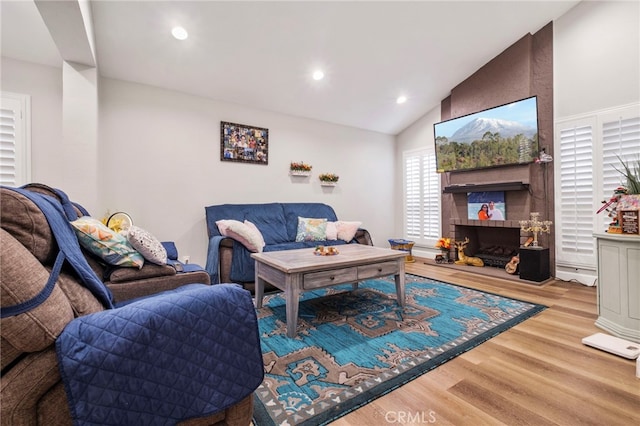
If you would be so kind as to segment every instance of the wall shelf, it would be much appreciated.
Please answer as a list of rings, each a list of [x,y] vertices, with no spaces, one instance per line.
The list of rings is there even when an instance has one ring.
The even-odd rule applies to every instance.
[[[443,189],[442,193],[463,193],[474,192],[497,191],[510,191],[529,190],[529,184],[521,182],[501,182],[499,183],[475,184],[453,185],[447,186]]]

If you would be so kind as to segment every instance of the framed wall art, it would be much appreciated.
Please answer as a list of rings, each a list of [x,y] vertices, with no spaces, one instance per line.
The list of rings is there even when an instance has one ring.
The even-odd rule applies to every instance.
[[[220,157],[221,161],[241,162],[268,165],[268,129],[248,125],[226,122],[222,121],[220,128],[221,135],[220,150]]]

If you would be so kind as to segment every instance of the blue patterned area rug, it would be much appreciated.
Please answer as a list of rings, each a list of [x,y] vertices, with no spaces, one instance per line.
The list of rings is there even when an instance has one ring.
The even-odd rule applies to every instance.
[[[348,285],[304,293],[300,302],[297,336],[293,338],[286,337],[286,319],[284,295],[280,293],[268,296],[258,314],[265,371],[265,379],[255,393],[254,425],[314,425],[325,424],[356,409],[472,348],[543,310],[542,306],[407,274],[406,279],[406,305],[404,311],[397,306],[393,278],[362,281],[355,292]]]

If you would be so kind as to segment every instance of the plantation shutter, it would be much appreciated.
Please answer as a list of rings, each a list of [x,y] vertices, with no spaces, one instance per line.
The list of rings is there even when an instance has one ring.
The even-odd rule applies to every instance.
[[[405,159],[405,173],[404,178],[405,188],[404,192],[405,196],[405,234],[407,238],[416,240],[420,238],[422,217],[421,212],[421,199],[420,182],[421,178],[420,161],[420,156],[407,156]]]
[[[640,117],[631,117],[627,118],[611,116],[603,117],[602,132],[602,153],[603,169],[602,184],[600,189],[597,193],[600,199],[610,199],[614,191],[617,187],[625,185],[626,181],[619,171],[622,170],[621,160],[628,164],[632,164],[640,158]],[[610,219],[605,215],[601,214],[602,218],[599,222],[597,231],[603,231],[607,229]]]
[[[557,169],[556,200],[556,256],[558,264],[565,263],[571,265],[595,265],[596,261],[593,234],[594,200],[593,151],[595,120],[583,120],[581,121],[557,125],[557,136],[560,142],[560,159],[556,158]]]
[[[409,239],[420,245],[433,245],[439,236],[440,224],[440,183],[439,176],[436,172],[435,154],[426,150],[404,152],[404,225],[405,238]]]
[[[27,96],[7,93],[3,92],[0,98],[0,185],[19,186],[28,183],[30,176],[29,139],[27,114],[29,105]]]
[[[437,240],[440,236],[441,197],[440,186],[440,176],[436,171],[436,161],[434,153],[428,153],[422,156],[423,162],[423,174],[422,178],[423,184],[423,238],[428,240],[430,239]]]
[[[617,187],[626,183],[618,170],[622,170],[620,160],[630,164],[640,159],[640,106],[632,105],[556,122],[556,152],[560,151],[560,156],[556,155],[556,256],[557,264],[562,266],[577,267],[586,266],[595,269],[597,265],[594,232],[604,232],[612,220],[606,212],[596,213],[603,205],[602,201],[608,201]]]

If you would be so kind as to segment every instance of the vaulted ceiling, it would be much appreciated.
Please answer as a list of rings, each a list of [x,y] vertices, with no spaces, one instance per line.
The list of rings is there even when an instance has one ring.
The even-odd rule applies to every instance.
[[[281,1],[90,1],[98,69],[101,76],[151,85],[245,106],[396,135],[441,102],[451,89],[527,33],[534,33],[576,5],[577,1]],[[63,25],[51,33],[51,17],[45,16],[46,23],[32,0],[15,1],[1,0],[2,56],[59,67],[63,61],[51,34],[60,42],[74,42],[74,25]],[[184,42],[174,39],[169,31],[176,25],[184,27],[190,35]],[[324,69],[325,78],[316,82],[311,76],[316,69]],[[395,102],[401,94],[408,99],[403,105]]]

